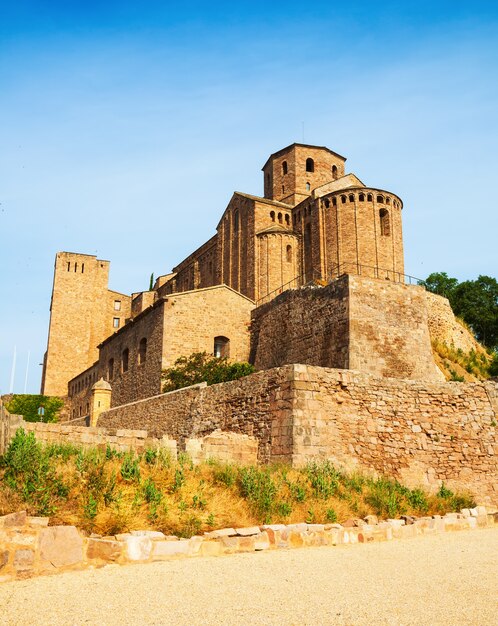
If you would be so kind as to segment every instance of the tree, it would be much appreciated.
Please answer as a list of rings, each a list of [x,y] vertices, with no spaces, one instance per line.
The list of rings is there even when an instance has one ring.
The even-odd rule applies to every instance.
[[[446,272],[438,272],[436,273],[431,273],[426,280],[419,283],[422,285],[429,291],[445,297],[449,299],[451,303],[455,289],[458,285],[458,279],[449,277]]]
[[[51,397],[42,395],[26,394],[14,394],[10,401],[5,405],[8,412],[12,414],[22,415],[25,420],[29,422],[54,422],[58,421],[58,415],[60,410],[64,404],[63,400],[57,397]],[[39,408],[44,408],[43,415],[39,414]]]
[[[163,371],[165,382],[163,386],[163,392],[171,391],[199,383],[204,381],[209,385],[238,379],[254,372],[255,368],[247,362],[229,362],[225,356],[221,358],[210,355],[205,352],[192,353],[189,357],[181,357],[175,361],[174,366]]]
[[[478,340],[492,350],[498,349],[498,283],[496,279],[481,274],[476,281],[464,281],[457,286],[453,293],[451,302],[454,312],[470,325]]]

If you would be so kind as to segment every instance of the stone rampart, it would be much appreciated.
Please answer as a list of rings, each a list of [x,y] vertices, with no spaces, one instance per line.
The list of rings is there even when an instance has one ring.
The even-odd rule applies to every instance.
[[[456,350],[462,350],[462,352],[467,353],[473,350],[477,352],[482,352],[482,347],[465,326],[460,323],[453,313],[448,299],[436,294],[426,291],[425,296],[427,304],[429,330],[432,341],[437,341],[452,346]]]
[[[187,439],[205,437],[217,429],[256,437],[259,443],[258,458],[260,462],[281,461],[301,465],[313,459],[330,459],[342,466],[388,475],[409,483],[437,489],[443,481],[451,487],[470,490],[484,501],[498,503],[497,430],[497,410],[498,384],[491,382],[479,383],[427,382],[379,378],[358,372],[301,365],[290,365],[253,374],[240,380],[206,387],[183,390],[112,409],[102,415],[98,425],[110,428],[147,429],[150,435],[157,438],[165,435],[178,441],[180,449],[185,449]]]
[[[305,363],[318,366],[358,370],[375,376],[428,381],[438,381],[444,378],[434,362],[428,325],[428,315],[425,290],[421,287],[361,276],[345,275],[324,287],[309,287],[287,291],[270,302],[253,310],[251,329],[251,360],[259,370],[291,363]]]

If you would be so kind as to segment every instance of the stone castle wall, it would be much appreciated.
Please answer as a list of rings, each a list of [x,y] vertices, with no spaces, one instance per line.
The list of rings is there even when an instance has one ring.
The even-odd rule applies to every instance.
[[[428,322],[431,339],[454,347],[455,350],[461,349],[465,354],[471,351],[481,352],[483,349],[466,327],[457,320],[452,310],[448,299],[436,294],[426,291],[426,300],[428,312]]]
[[[328,458],[345,467],[371,470],[397,478],[413,487],[420,485],[436,488],[443,480],[450,488],[467,489],[486,501],[498,503],[498,385],[494,383],[425,383],[414,381],[376,378],[356,372],[296,365],[293,399],[294,410],[293,429],[293,463],[299,465],[315,458]]]
[[[297,362],[328,367],[354,369],[379,376],[433,381],[443,379],[434,362],[428,328],[425,292],[421,287],[409,286],[384,280],[347,275],[322,288],[312,287],[288,291],[269,303],[255,309],[252,314],[251,337],[251,360],[259,370]]]
[[[378,378],[357,372],[302,365],[290,365],[253,374],[240,380],[202,388],[192,388],[112,409],[101,416],[99,425],[109,428],[147,429],[152,436],[159,438],[165,435],[178,441],[183,450],[187,439],[206,436],[217,429],[256,437],[259,443],[258,459],[263,462],[282,461],[300,465],[314,459],[330,459],[342,466],[393,476],[414,486],[423,485],[436,489],[443,481],[452,488],[468,489],[485,501],[498,502],[498,472],[496,457],[498,449],[498,385],[494,383],[467,383],[427,382]]]

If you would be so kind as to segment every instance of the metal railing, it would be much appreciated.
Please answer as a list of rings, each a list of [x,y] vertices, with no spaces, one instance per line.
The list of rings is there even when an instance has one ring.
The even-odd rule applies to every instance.
[[[379,279],[383,279],[398,283],[423,286],[424,281],[413,276],[404,274],[396,271],[383,268],[356,263],[345,263],[341,264],[337,264],[328,269],[325,278],[319,270],[312,269],[296,277],[256,300],[256,307],[268,302],[285,291],[292,289],[296,289],[308,286],[324,286],[344,275],[349,274],[362,276]]]

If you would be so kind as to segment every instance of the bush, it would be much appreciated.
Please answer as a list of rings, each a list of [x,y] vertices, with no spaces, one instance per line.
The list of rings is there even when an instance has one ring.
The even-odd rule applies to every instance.
[[[205,382],[210,385],[238,379],[254,372],[254,367],[248,363],[242,362],[229,362],[226,357],[221,358],[215,357],[204,352],[194,353],[188,357],[181,357],[175,361],[174,366],[163,371],[163,375],[165,380],[163,387],[163,392],[173,391],[182,388],[203,382]]]
[[[22,415],[25,421],[32,422],[57,422],[59,413],[64,403],[60,398],[41,395],[25,394],[15,394],[9,402],[5,405],[8,412],[12,414]],[[37,414],[41,406],[44,410],[44,416]]]

